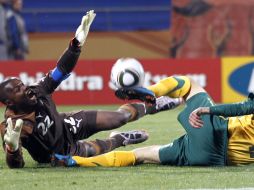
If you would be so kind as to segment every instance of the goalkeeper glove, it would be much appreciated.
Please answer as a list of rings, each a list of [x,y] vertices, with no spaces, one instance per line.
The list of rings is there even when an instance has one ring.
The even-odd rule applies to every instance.
[[[75,35],[76,38],[79,42],[82,47],[85,42],[90,28],[90,26],[92,23],[96,15],[94,12],[94,10],[91,10],[87,12],[85,16],[83,16],[81,23],[77,29]]]
[[[13,128],[13,124],[11,118],[8,118],[7,121],[7,130],[4,136],[4,141],[6,145],[7,145],[10,150],[11,151],[15,152],[19,147],[19,141],[20,135],[22,128],[23,124],[23,120],[19,119],[16,122],[15,128]]]

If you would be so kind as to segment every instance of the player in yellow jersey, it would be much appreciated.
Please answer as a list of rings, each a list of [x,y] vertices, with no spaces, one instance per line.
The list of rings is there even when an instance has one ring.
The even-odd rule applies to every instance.
[[[254,114],[253,116],[254,110],[254,95],[250,92],[248,99],[243,102],[232,104],[225,104],[217,105],[209,107],[202,107],[198,108],[191,113],[189,120],[192,126],[196,128],[200,128],[203,127],[204,123],[202,120],[202,115],[216,115],[226,117],[228,118],[228,136],[227,159],[227,165],[237,165],[254,163]]]
[[[180,76],[166,78],[147,88],[143,88],[119,89],[115,94],[122,99],[139,99],[150,104],[155,104],[155,97],[165,96],[174,97],[182,97],[186,104],[185,108],[178,116],[178,120],[185,130],[186,134],[175,140],[171,143],[166,145],[155,145],[136,149],[132,151],[115,151],[98,156],[88,158],[64,156],[60,155],[55,155],[54,159],[54,163],[61,163],[67,166],[126,166],[147,163],[154,163],[166,165],[187,166],[219,166],[232,165],[249,164],[254,162],[254,122],[253,118],[254,108],[254,97],[251,93],[247,101],[239,103],[224,105],[215,105],[211,98],[204,89],[194,82],[190,81],[187,77]]]

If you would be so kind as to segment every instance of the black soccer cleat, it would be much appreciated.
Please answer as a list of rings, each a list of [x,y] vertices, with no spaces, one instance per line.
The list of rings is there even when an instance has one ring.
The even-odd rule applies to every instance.
[[[134,87],[132,88],[120,88],[115,91],[115,96],[119,98],[119,99],[128,100],[140,100],[149,104],[155,104],[156,100],[156,98],[153,92],[145,88],[141,87]]]
[[[124,138],[123,142],[123,146],[129,145],[132,144],[136,144],[141,143],[147,140],[149,136],[149,134],[144,130],[132,130],[134,131],[123,132],[119,132],[113,131],[110,135],[109,137],[112,138],[114,138],[114,136],[119,135]]]

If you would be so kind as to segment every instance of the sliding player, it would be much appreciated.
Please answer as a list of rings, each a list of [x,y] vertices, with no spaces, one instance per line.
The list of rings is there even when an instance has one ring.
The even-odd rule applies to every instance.
[[[147,89],[143,88],[121,89],[115,93],[117,96],[124,99],[140,99],[150,103],[154,102],[155,96],[183,97],[186,103],[186,107],[178,116],[178,120],[185,130],[186,134],[175,140],[171,143],[163,146],[157,145],[136,149],[132,151],[115,151],[95,157],[88,158],[64,156],[60,155],[55,155],[55,160],[67,166],[99,166],[126,166],[147,163],[154,163],[166,165],[185,166],[215,166],[236,165],[249,164],[254,163],[254,158],[253,154],[254,146],[254,123],[253,119],[254,107],[254,95],[250,94],[249,98],[243,102],[233,104],[221,105],[215,105],[211,98],[204,89],[195,83],[190,81],[187,77],[169,77],[162,80]]]

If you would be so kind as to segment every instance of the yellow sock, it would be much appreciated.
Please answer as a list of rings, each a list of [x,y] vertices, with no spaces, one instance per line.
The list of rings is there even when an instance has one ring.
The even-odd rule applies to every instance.
[[[93,157],[88,157],[88,158],[76,156],[73,156],[72,159],[76,161],[76,162],[79,166],[92,167],[98,166],[111,167],[117,167],[130,166],[135,164],[135,160],[136,160],[134,153],[131,151],[113,151],[111,152]]]
[[[188,93],[190,89],[191,85],[189,78],[184,76],[178,76],[176,77],[172,76],[174,77],[169,77],[159,81],[159,82],[153,85],[148,87],[149,90],[153,91],[156,97],[163,96],[168,96],[174,98],[182,97]]]

